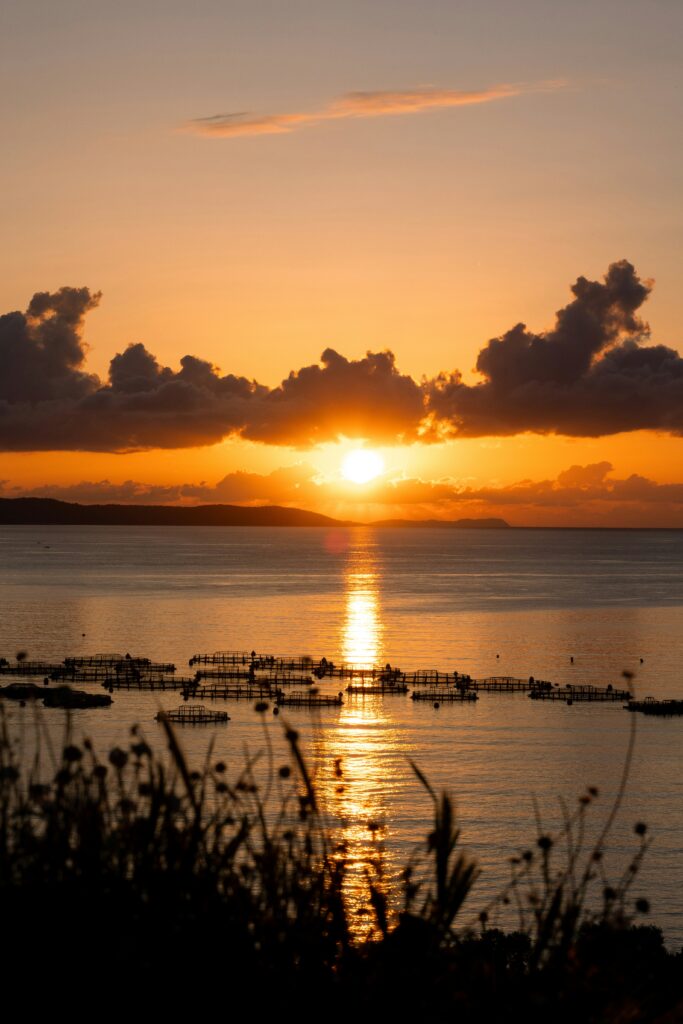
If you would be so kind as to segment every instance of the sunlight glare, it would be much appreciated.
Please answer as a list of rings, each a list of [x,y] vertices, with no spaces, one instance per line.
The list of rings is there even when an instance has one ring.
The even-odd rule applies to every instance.
[[[342,463],[341,471],[344,478],[356,484],[366,483],[380,475],[384,469],[384,463],[380,455],[376,452],[363,449],[358,449],[348,453]]]

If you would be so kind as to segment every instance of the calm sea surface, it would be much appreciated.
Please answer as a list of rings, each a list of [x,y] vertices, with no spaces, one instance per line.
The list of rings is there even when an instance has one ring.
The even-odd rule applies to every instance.
[[[490,675],[533,676],[559,683],[623,684],[622,671],[633,671],[638,696],[683,697],[683,532],[652,531],[430,530],[204,528],[0,527],[0,656],[26,650],[30,657],[61,660],[66,655],[113,651],[175,662],[184,675],[193,653],[234,649],[362,662]],[[465,846],[484,868],[469,913],[503,887],[509,873],[507,858],[535,840],[534,798],[548,829],[560,827],[560,798],[572,806],[588,784],[600,787],[600,796],[590,812],[597,828],[604,819],[622,769],[632,718],[620,705],[575,705],[532,701],[524,694],[482,694],[476,704],[434,707],[402,697],[346,698],[342,708],[290,710],[286,719],[300,731],[331,819],[342,826],[349,841],[361,904],[362,875],[374,841],[367,824],[378,823],[389,875],[394,877],[428,827],[430,802],[408,765],[413,758],[436,788],[448,788],[456,799]],[[646,821],[655,839],[632,893],[651,899],[652,915],[672,945],[683,942],[683,720],[637,717],[636,752],[626,797],[611,836],[608,866],[616,876],[635,848],[634,822]],[[216,754],[238,773],[246,750],[254,754],[266,746],[265,727],[278,757],[285,758],[281,718],[258,716],[247,702],[230,703],[227,727],[184,729],[181,738],[191,758],[199,760],[213,734]],[[176,694],[115,693],[111,709],[74,713],[75,730],[91,737],[99,749],[126,744],[131,724],[141,723],[150,741],[162,745],[155,712],[181,703]],[[13,734],[28,737],[34,711],[6,702]],[[43,717],[56,738],[63,734],[65,712],[44,710]],[[343,785],[334,776],[334,758],[341,758]]]

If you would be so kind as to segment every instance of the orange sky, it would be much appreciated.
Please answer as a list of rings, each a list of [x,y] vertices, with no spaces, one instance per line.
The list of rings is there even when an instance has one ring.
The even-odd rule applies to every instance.
[[[9,402],[13,418],[0,416],[0,475],[4,494],[49,493],[78,500],[277,501],[350,517],[500,515],[517,524],[683,525],[683,495],[665,486],[683,482],[679,365],[666,356],[640,385],[627,346],[680,352],[682,312],[680,230],[680,9],[666,3],[602,2],[549,6],[536,0],[471,4],[335,3],[188,5],[122,2],[115,8],[68,0],[56,11],[34,0],[8,12],[2,36],[2,109],[7,159],[0,170],[3,237],[0,312],[27,311],[34,293],[86,287],[103,295],[75,331],[88,356],[74,367],[108,385],[109,360],[137,342],[175,374],[188,354],[275,393],[241,431],[256,441],[194,432],[188,448],[172,423],[161,438],[145,421],[145,443],[130,444],[132,427],[111,426],[95,452],[86,450],[105,421],[101,410],[88,419],[55,369],[41,392],[27,390],[8,319],[0,322],[0,409]],[[537,387],[540,373],[569,396],[572,384],[532,359],[554,338],[556,312],[572,303],[577,278],[603,283],[610,265],[625,259],[654,287],[632,313],[651,327],[649,336],[629,321],[628,298],[615,298],[622,320],[614,334],[605,313],[605,338],[576,384],[577,413]],[[317,363],[328,347],[350,361],[349,382],[360,378],[366,351],[394,353],[396,373],[386,378],[396,397],[383,406],[368,383],[366,421],[384,431],[363,441],[360,411],[341,402],[321,433],[314,409],[330,411],[335,387],[352,392],[356,383],[316,382],[307,394],[297,375],[296,409],[281,417],[279,382]],[[465,422],[465,432],[442,444],[414,441],[414,417],[398,424],[399,395],[416,402],[421,382],[458,369],[469,392],[429,397],[444,423]],[[473,369],[490,339],[503,337],[520,322],[527,324],[526,355],[512,370],[512,351],[494,379]],[[380,449],[387,469],[381,481],[361,486],[339,479],[341,459],[361,442]],[[626,414],[594,365],[623,344],[630,399]],[[69,439],[47,452],[60,422],[74,424]],[[575,466],[604,468],[574,477],[561,476]],[[23,346],[40,345],[28,320]],[[353,440],[333,441],[336,415],[341,436],[352,427]],[[583,324],[569,340],[576,351],[587,331]],[[490,381],[490,398],[472,387]],[[302,431],[316,443],[294,446]],[[527,391],[533,415],[521,415]],[[273,472],[299,466],[293,477]]]

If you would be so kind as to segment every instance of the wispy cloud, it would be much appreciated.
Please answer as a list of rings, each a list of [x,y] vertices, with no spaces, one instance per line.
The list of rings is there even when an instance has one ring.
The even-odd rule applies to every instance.
[[[482,104],[538,91],[553,91],[566,87],[562,79],[529,84],[500,84],[481,90],[458,90],[430,87],[405,90],[357,91],[342,96],[318,111],[259,115],[248,112],[224,113],[192,120],[184,126],[193,133],[211,137],[228,138],[257,135],[290,133],[299,129],[333,120],[414,114],[432,110]]]

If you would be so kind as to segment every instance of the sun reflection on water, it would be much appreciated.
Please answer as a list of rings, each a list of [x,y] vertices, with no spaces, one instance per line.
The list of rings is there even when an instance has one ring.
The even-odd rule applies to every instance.
[[[380,889],[393,872],[390,855],[382,849],[387,832],[388,802],[401,740],[395,725],[387,715],[382,695],[345,694],[336,727],[319,732],[317,764],[324,765],[321,778],[328,812],[340,826],[346,847],[347,875],[346,896],[354,931],[359,935],[370,933],[373,926],[368,897],[368,880]],[[367,667],[383,664],[384,653],[380,585],[380,570],[371,537],[363,537],[358,546],[350,551],[345,574],[345,596],[344,615],[340,625],[339,648],[343,663]]]
[[[341,645],[344,662],[371,667],[377,663],[381,648],[381,626],[378,608],[377,573],[365,572],[350,572],[345,579],[347,584],[345,615]]]
[[[383,653],[383,626],[380,613],[379,594],[379,568],[374,546],[367,536],[361,535],[362,539],[357,547],[351,549],[345,572],[345,612],[340,641],[343,662],[371,666],[378,663]]]

